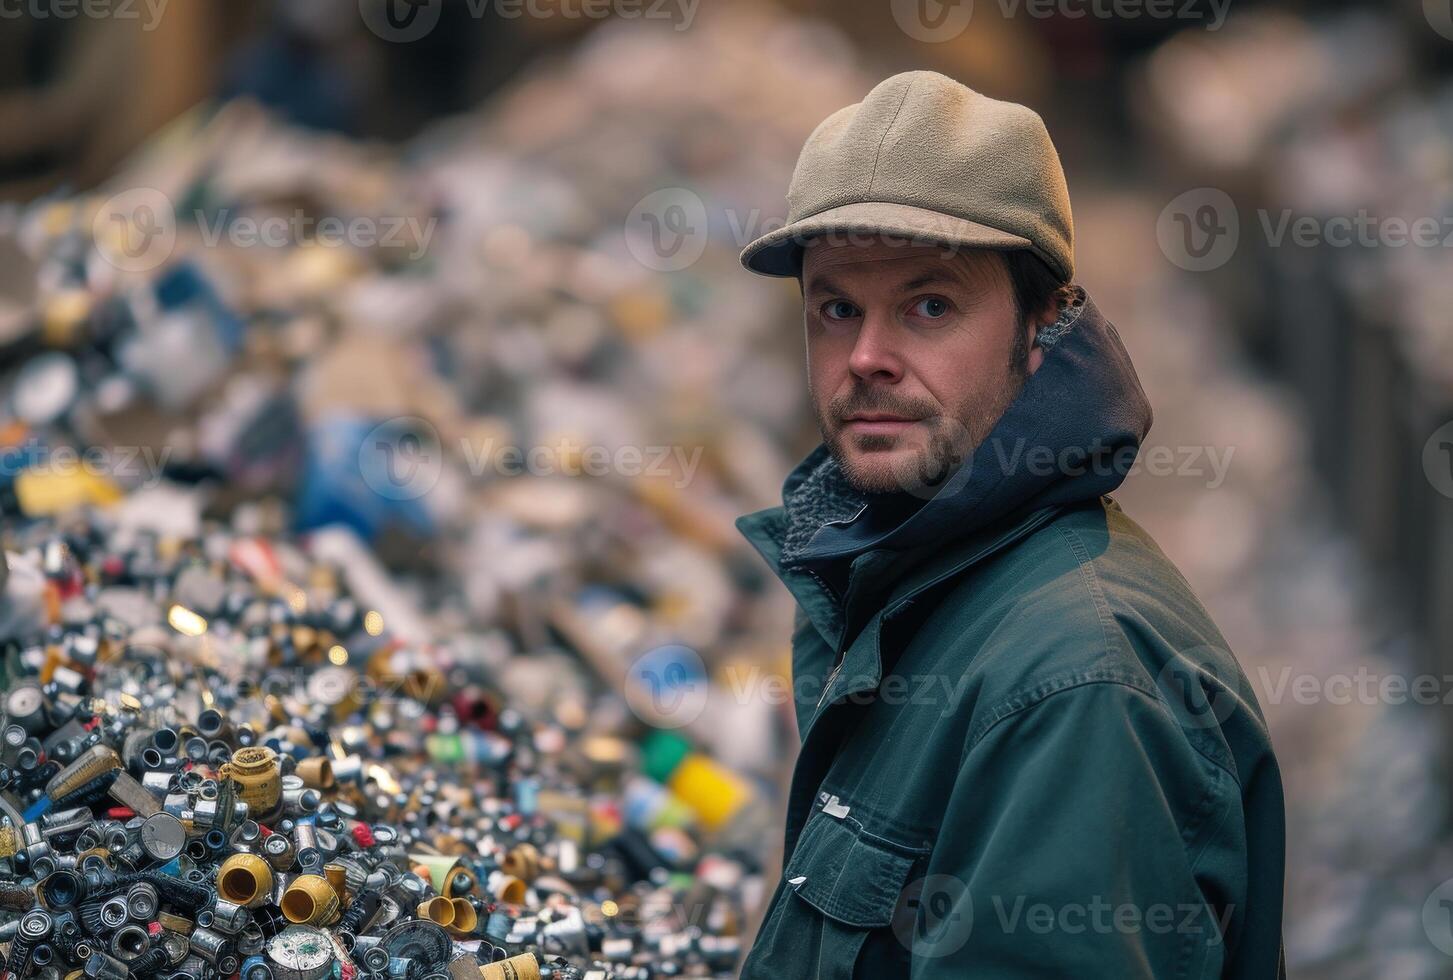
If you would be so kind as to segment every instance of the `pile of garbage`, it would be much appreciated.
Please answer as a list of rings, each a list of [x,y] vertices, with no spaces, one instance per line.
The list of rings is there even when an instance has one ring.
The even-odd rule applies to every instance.
[[[761,890],[751,852],[702,854],[694,831],[718,827],[748,811],[752,787],[668,731],[649,733],[639,742],[517,712],[500,692],[514,657],[501,650],[407,645],[393,636],[384,617],[343,587],[340,567],[263,538],[213,530],[200,540],[138,534],[89,520],[31,523],[11,544],[3,740],[0,859],[8,863],[0,906],[21,916],[0,928],[10,945],[5,968],[14,976],[66,975],[77,968],[97,977],[321,977],[337,962],[361,976],[640,977],[726,973],[736,961],[745,905]]]
[[[868,90],[831,29],[740,11],[682,33],[624,25],[598,30],[568,62],[542,67],[480,110],[395,148],[284,127],[250,104],[210,107],[176,123],[98,193],[39,201],[0,217],[0,503],[8,576],[0,606],[5,698],[0,767],[0,938],[12,976],[183,977],[636,977],[730,975],[781,837],[770,815],[774,782],[792,739],[789,708],[742,686],[782,672],[793,607],[731,527],[735,516],[771,503],[804,439],[794,294],[740,272],[735,253],[777,209],[801,139],[819,119]]]

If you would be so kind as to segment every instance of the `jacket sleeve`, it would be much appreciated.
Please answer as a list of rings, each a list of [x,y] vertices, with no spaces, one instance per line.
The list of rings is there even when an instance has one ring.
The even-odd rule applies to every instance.
[[[1075,682],[1002,705],[969,738],[937,844],[913,902],[912,977],[916,980],[1047,977],[1182,978],[1218,977],[1226,959],[1222,928],[1242,900],[1237,883],[1246,879],[1244,850],[1224,843],[1243,839],[1233,824],[1240,820],[1240,797],[1230,773],[1212,764],[1191,746],[1170,710],[1153,695],[1123,682]]]

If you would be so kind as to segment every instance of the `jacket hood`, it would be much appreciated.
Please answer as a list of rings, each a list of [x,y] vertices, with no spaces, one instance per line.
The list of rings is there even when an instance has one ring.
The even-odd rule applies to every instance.
[[[1079,286],[1055,323],[1041,331],[1038,340],[1046,356],[975,453],[931,496],[907,491],[869,495],[853,489],[823,443],[795,467],[784,483],[779,562],[781,566],[833,563],[876,549],[907,551],[970,534],[1013,515],[1095,499],[1114,490],[1125,480],[1152,422],[1151,408],[1118,333]]]

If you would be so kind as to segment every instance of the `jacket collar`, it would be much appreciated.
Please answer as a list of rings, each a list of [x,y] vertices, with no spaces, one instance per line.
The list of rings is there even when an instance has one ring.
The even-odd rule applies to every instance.
[[[1050,506],[1027,511],[939,548],[923,548],[900,552],[877,548],[856,556],[848,565],[846,591],[831,586],[822,574],[805,565],[783,564],[779,558],[788,515],[781,505],[738,517],[735,525],[773,569],[824,638],[841,654],[862,626],[880,612],[896,613],[925,591],[961,573],[1036,530],[1065,508]]]

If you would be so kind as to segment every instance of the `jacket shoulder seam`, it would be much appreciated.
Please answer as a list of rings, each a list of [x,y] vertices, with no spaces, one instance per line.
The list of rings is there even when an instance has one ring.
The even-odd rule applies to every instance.
[[[966,741],[963,757],[965,757],[996,728],[1007,720],[1040,704],[1053,695],[1094,685],[1117,685],[1135,690],[1156,702],[1160,707],[1166,708],[1157,692],[1150,690],[1131,673],[1110,668],[1097,668],[1052,677],[1029,689],[1010,696],[989,710],[985,719],[972,729]]]
[[[1131,672],[1109,668],[1098,668],[1051,678],[1033,688],[1010,696],[989,710],[985,719],[970,732],[960,759],[960,766],[975,747],[1003,722],[1040,704],[1055,694],[1096,685],[1118,685],[1136,691],[1150,700],[1180,728],[1179,722],[1161,692]],[[1239,790],[1240,782],[1234,771],[1202,750],[1193,740],[1187,738],[1187,744],[1219,774],[1225,774]],[[1213,779],[1207,789],[1207,796],[1215,794],[1218,779]]]
[[[1094,605],[1102,632],[1103,649],[1107,651],[1113,647],[1109,628],[1113,617],[1097,576],[1094,571],[1088,550],[1079,536],[1062,522],[1053,522],[1053,526],[1065,540],[1075,558],[1081,580]]]
[[[1118,634],[1121,630],[1115,623],[1115,617],[1093,566],[1093,561],[1083,541],[1075,530],[1061,522],[1054,522],[1053,526],[1065,539],[1076,559],[1081,578],[1095,606],[1102,630],[1103,648],[1107,652],[1115,647],[1111,633],[1112,626]],[[1207,751],[1199,740],[1188,735],[1187,742],[1206,761],[1229,776],[1239,789],[1241,784],[1238,776],[1226,762]],[[1158,689],[1146,692],[1159,703],[1170,710],[1162,692]]]

